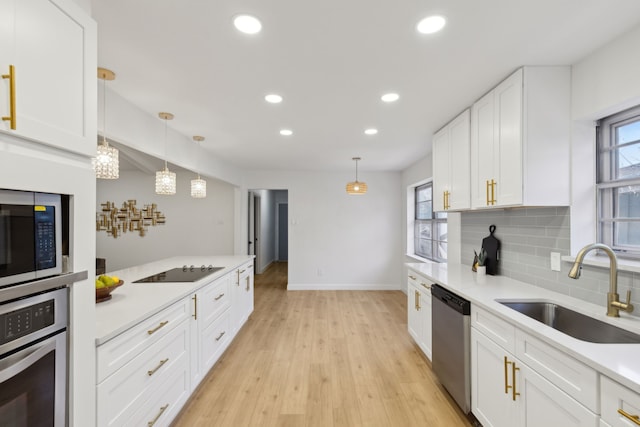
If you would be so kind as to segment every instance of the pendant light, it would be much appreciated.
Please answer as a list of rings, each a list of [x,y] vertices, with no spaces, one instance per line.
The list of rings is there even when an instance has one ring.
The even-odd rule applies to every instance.
[[[358,182],[358,171],[357,167],[358,163],[357,162],[362,158],[358,157],[351,158],[356,162],[356,177],[355,181],[347,183],[346,188],[346,192],[351,195],[364,195],[367,191],[367,184],[363,182]]]
[[[106,80],[111,81],[115,79],[115,72],[104,68],[98,68],[98,78],[103,81],[103,140],[98,144],[97,151],[97,156],[92,159],[92,165],[96,174],[96,178],[103,179],[115,179],[119,178],[119,152],[115,147],[109,146],[106,136]]]
[[[206,198],[206,181],[201,178],[199,172],[197,179],[191,180],[191,197],[196,198]],[[198,144],[206,139],[202,136],[193,136],[193,140]],[[195,167],[198,167],[198,161]]]
[[[159,117],[165,121],[165,165],[163,170],[156,172],[155,190],[156,194],[165,195],[174,195],[176,192],[176,175],[174,172],[170,172],[167,165],[167,121],[174,118],[173,114],[165,112],[160,112]]]

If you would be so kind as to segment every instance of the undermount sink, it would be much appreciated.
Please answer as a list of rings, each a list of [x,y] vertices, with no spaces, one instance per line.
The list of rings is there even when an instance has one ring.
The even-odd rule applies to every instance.
[[[595,343],[640,343],[640,335],[617,327],[551,302],[539,301],[505,301],[495,300],[500,303],[529,317],[568,335],[580,340]]]

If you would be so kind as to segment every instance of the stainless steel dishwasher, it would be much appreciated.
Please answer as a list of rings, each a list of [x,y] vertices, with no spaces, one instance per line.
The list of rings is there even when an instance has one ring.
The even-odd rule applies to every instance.
[[[470,380],[470,302],[440,286],[435,284],[431,286],[432,300],[432,368],[441,383],[458,404],[465,414],[469,414],[471,393]]]

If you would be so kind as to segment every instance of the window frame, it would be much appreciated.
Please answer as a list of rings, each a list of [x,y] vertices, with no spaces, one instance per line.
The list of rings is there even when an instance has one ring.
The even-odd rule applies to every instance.
[[[440,257],[440,246],[443,242],[446,246],[448,243],[447,239],[440,240],[437,231],[440,224],[447,224],[447,217],[446,213],[438,212],[434,212],[433,207],[433,183],[431,179],[427,181],[410,186],[413,195],[412,202],[408,206],[411,210],[411,237],[412,241],[411,250],[411,256],[418,258],[442,263],[447,261],[446,256],[446,249],[444,257]],[[418,192],[427,188],[431,189],[431,213],[429,219],[418,218],[419,205]],[[418,236],[420,225],[427,224],[431,226],[431,238],[426,240],[430,241],[431,251],[431,257],[428,253],[419,252],[419,246],[417,243],[419,239]]]
[[[640,147],[640,139],[620,144],[618,143],[616,130],[620,127],[632,123],[640,122],[640,105],[598,120],[596,128],[596,139],[597,143],[596,160],[596,198],[597,212],[596,216],[597,232],[597,241],[611,247],[618,255],[622,257],[640,260],[640,245],[626,245],[619,242],[616,237],[616,231],[618,226],[623,223],[635,223],[640,224],[640,217],[619,217],[617,211],[619,200],[616,196],[616,190],[624,187],[635,186],[640,186],[640,173],[634,177],[616,177],[618,170],[618,156],[613,154],[621,148],[636,145]]]

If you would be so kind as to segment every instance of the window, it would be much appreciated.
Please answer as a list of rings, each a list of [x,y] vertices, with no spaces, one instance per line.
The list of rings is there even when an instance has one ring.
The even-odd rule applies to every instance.
[[[622,255],[636,258],[640,258],[640,106],[634,108],[603,119],[598,124],[598,177],[597,181],[598,209],[598,237],[599,241],[609,246]]]
[[[414,208],[414,254],[421,257],[440,262],[446,261],[447,255],[447,230],[446,213],[433,213],[432,183],[428,183],[415,187]]]

